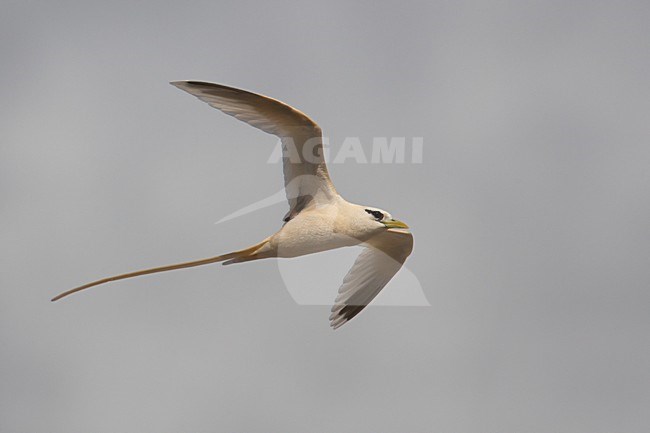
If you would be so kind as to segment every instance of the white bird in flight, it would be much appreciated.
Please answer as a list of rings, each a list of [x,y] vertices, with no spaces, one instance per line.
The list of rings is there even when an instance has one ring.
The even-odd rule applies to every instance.
[[[251,247],[210,258],[132,272],[101,279],[61,293],[51,300],[55,301],[78,291],[109,282],[148,274],[221,262],[225,265],[272,257],[290,258],[348,246],[361,245],[365,247],[343,280],[329,317],[330,325],[335,329],[352,319],[368,305],[399,270],[412,250],[413,238],[406,224],[393,218],[389,213],[378,208],[354,204],[346,201],[338,194],[329,176],[323,154],[321,128],[304,113],[276,99],[218,84],[195,81],[175,81],[171,84],[197,97],[211,106],[250,125],[280,138],[283,146],[283,165],[286,193],[289,204],[289,210],[279,231]]]

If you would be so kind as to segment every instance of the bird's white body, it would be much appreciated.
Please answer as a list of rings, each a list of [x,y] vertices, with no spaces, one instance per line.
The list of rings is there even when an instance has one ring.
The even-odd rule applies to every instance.
[[[348,217],[352,207],[359,207],[340,199],[334,204],[323,205],[302,212],[288,222],[275,234],[269,240],[270,245],[277,253],[277,257],[291,258],[338,248],[357,245],[365,241],[373,235],[376,227],[358,227],[354,225],[350,225]]]
[[[257,244],[242,250],[206,259],[138,271],[102,279],[73,289],[56,296],[55,300],[84,289],[108,282],[147,274],[220,262],[225,265],[272,257],[291,258],[348,246],[363,245],[367,247],[359,256],[344,279],[334,304],[330,318],[331,326],[337,328],[356,316],[379,292],[400,268],[412,250],[412,236],[405,224],[392,218],[389,213],[376,208],[349,203],[339,195],[330,179],[322,152],[322,135],[320,127],[303,113],[275,99],[219,84],[191,81],[180,81],[171,83],[223,112],[266,132],[280,137],[284,146],[284,166],[285,188],[290,208],[279,231]]]

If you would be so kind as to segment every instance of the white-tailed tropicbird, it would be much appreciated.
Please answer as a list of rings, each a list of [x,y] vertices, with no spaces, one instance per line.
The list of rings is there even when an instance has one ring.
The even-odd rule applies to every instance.
[[[225,265],[272,257],[290,258],[347,246],[360,245],[365,247],[344,279],[331,310],[330,325],[336,329],[354,317],[377,296],[380,291],[399,270],[412,251],[413,239],[407,225],[381,209],[349,203],[339,195],[330,179],[323,154],[321,128],[305,114],[290,106],[272,98],[219,84],[195,81],[176,81],[171,84],[197,97],[211,106],[265,132],[278,136],[283,143],[285,188],[289,206],[289,210],[279,231],[249,248],[210,258],[132,272],[98,280],[67,291],[53,298],[52,302],[84,289],[112,281],[148,274],[221,262]]]

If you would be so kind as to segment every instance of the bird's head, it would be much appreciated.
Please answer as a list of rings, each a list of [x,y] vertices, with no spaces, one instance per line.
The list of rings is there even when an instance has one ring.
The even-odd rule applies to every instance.
[[[383,229],[393,231],[408,231],[408,225],[401,221],[394,219],[391,214],[383,210],[376,208],[364,206],[362,211],[366,214],[363,216],[367,223],[372,225],[376,229]]]

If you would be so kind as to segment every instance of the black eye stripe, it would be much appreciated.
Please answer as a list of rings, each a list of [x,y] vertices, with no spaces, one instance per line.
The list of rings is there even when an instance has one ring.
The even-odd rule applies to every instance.
[[[372,215],[378,220],[382,220],[384,218],[384,214],[382,212],[374,210],[365,209],[366,212]]]

